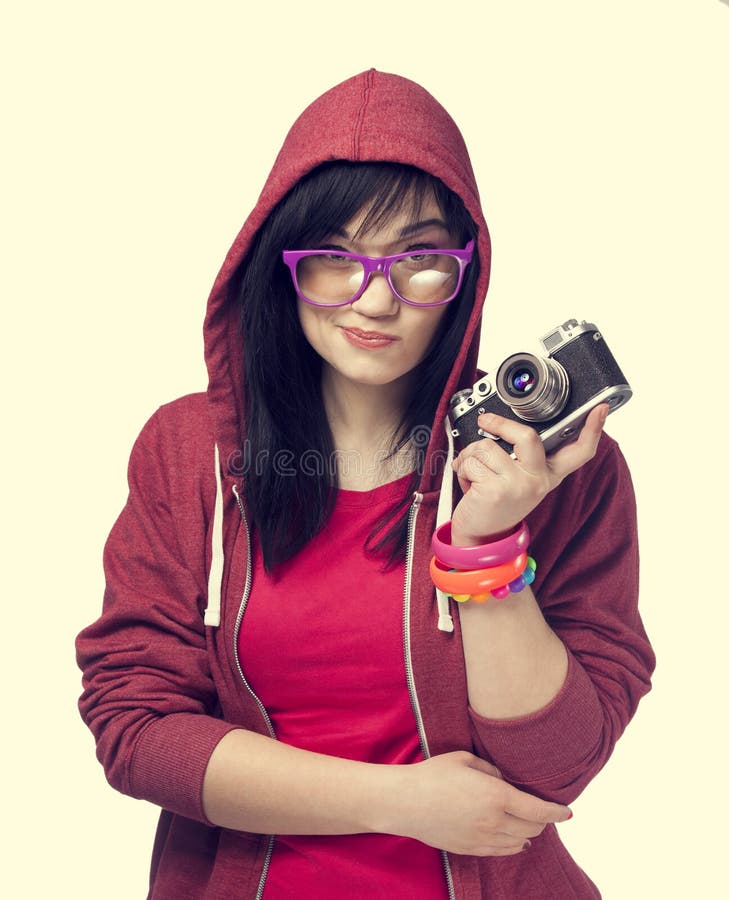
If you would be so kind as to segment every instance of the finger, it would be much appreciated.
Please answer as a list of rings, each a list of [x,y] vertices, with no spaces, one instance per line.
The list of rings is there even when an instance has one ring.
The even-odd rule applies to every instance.
[[[542,832],[548,823],[534,821],[520,818],[505,812],[503,821],[500,825],[500,831],[517,839],[522,841],[536,837]]]
[[[545,466],[545,453],[543,444],[535,428],[495,414],[488,413],[480,416],[478,421],[479,427],[503,439],[513,445],[514,454],[523,468],[530,472],[538,471]]]
[[[498,769],[494,765],[479,757],[474,756],[469,760],[468,764],[471,768],[475,769],[497,778],[502,779],[503,777]]]
[[[531,821],[519,818],[504,812],[503,819],[498,825],[499,831],[497,833],[504,836],[503,844],[522,842],[538,836],[547,827],[545,823]]]
[[[537,798],[510,785],[505,785],[511,789],[507,794],[504,811],[515,818],[520,819],[528,823],[542,825],[566,821],[572,817],[572,811],[566,806]]]
[[[496,832],[483,836],[488,848],[493,852],[500,851],[517,851],[524,849],[524,845],[531,843],[529,837],[525,836],[524,837],[505,834]]]
[[[466,479],[470,482],[482,480],[486,476],[493,474],[501,475],[513,462],[508,453],[493,440],[487,438],[467,445],[460,453],[454,462],[454,469],[458,477]]]
[[[609,412],[608,404],[601,404],[591,410],[576,441],[565,445],[548,458],[549,468],[561,480],[593,458],[596,452],[606,419]]]
[[[528,849],[531,845],[529,841],[519,842],[510,846],[504,847],[495,846],[491,844],[481,846],[468,851],[467,855],[480,856],[498,856],[500,857],[514,855]]]

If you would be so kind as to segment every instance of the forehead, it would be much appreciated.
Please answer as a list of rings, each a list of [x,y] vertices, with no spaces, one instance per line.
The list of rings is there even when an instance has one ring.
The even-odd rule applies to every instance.
[[[346,236],[354,238],[370,238],[377,237],[394,239],[399,236],[407,234],[421,227],[449,229],[444,214],[432,191],[421,193],[414,190],[392,202],[383,203],[371,202],[366,205],[344,225],[342,231]]]

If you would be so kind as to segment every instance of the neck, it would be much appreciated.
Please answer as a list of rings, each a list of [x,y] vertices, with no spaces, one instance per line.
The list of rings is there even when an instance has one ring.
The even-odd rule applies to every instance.
[[[401,419],[408,399],[410,387],[407,379],[401,379],[385,385],[371,385],[352,382],[342,378],[330,368],[325,366],[322,377],[322,391],[326,413],[333,431],[343,430],[367,444],[376,436],[391,439]]]
[[[410,448],[406,447],[391,457],[394,436],[400,423],[410,388],[405,378],[386,385],[356,384],[341,378],[326,366],[322,378],[323,399],[336,451],[340,454],[339,487],[366,490],[406,474],[414,464]]]

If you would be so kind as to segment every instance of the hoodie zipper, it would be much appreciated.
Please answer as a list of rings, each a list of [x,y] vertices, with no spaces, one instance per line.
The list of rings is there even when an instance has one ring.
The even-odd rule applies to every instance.
[[[276,740],[276,733],[270,717],[265,707],[248,682],[243,672],[238,651],[238,645],[240,629],[249,598],[252,582],[251,535],[244,506],[238,492],[237,485],[233,485],[233,490],[246,534],[247,557],[246,566],[246,577],[243,594],[235,624],[233,638],[233,647],[235,662],[240,678],[246,689],[259,708],[270,737]],[[276,835],[269,835],[262,871],[254,900],[261,900],[271,860]]]
[[[415,682],[411,651],[410,624],[412,573],[415,527],[418,513],[422,499],[422,494],[416,492],[409,514],[406,553],[405,578],[403,608],[403,634],[404,656],[407,686],[414,715],[422,754],[426,760],[431,756],[425,731],[418,697]],[[440,852],[450,900],[456,900],[453,877],[447,851],[441,850]]]

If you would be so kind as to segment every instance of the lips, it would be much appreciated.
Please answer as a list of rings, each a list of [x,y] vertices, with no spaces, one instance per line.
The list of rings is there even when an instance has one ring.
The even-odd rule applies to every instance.
[[[364,329],[343,327],[342,332],[345,338],[352,344],[359,347],[367,349],[376,349],[388,346],[399,340],[398,336],[379,332],[363,330]]]
[[[390,341],[399,340],[397,336],[389,334],[349,327],[344,327],[344,331],[366,340],[386,340]]]

